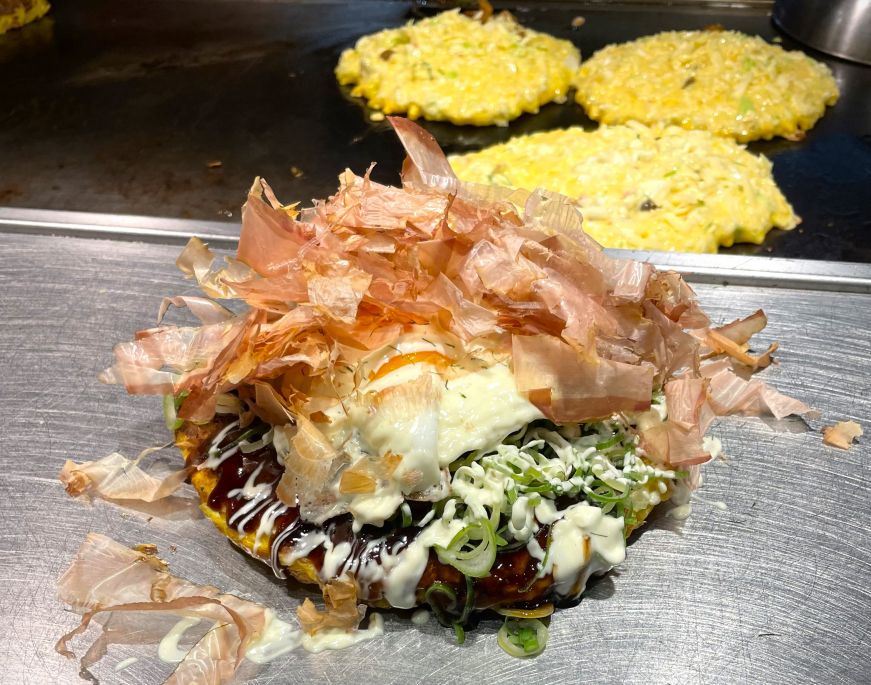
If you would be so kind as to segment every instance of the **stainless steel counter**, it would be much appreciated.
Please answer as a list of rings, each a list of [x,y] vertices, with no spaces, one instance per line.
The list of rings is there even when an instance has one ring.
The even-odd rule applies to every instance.
[[[462,646],[433,622],[418,628],[397,614],[386,613],[386,636],[341,652],[295,653],[260,669],[246,662],[238,681],[248,683],[306,682],[403,684],[419,682],[652,683],[867,683],[871,641],[871,537],[867,525],[871,499],[871,451],[868,436],[847,453],[823,447],[819,432],[775,431],[758,419],[735,418],[716,427],[729,458],[706,467],[706,484],[692,516],[684,525],[659,514],[631,544],[626,564],[594,584],[580,604],[554,615],[548,651],[534,661],[515,661],[495,645],[496,620],[484,620]],[[103,532],[125,543],[155,542],[175,573],[262,602],[288,618],[306,593],[277,581],[267,569],[238,552],[184,499],[170,519],[98,502],[91,506],[69,499],[54,476],[66,458],[91,459],[118,450],[131,455],[166,438],[158,400],[127,397],[120,388],[98,385],[94,375],[111,361],[111,345],[152,322],[163,294],[193,292],[172,266],[179,246],[123,240],[15,233],[0,224],[0,417],[0,523],[0,613],[5,619],[0,641],[3,683],[77,683],[75,665],[54,653],[54,641],[79,621],[56,600],[54,584],[88,531]],[[765,307],[771,322],[763,337],[781,342],[780,363],[763,373],[775,386],[822,409],[824,422],[855,419],[871,430],[870,293],[841,291],[835,267],[818,269],[815,289],[773,288],[745,285],[777,263],[745,257],[741,285],[717,286],[739,265],[712,261],[697,274],[700,299],[719,322]],[[96,672],[102,683],[151,684],[169,671],[150,648],[115,646]],[[870,282],[857,266],[848,289],[860,291]],[[116,673],[114,666],[130,655],[140,660]],[[184,234],[185,224],[163,227]]]
[[[176,217],[210,221],[234,219],[255,174],[265,176],[285,203],[325,196],[335,191],[337,174],[348,165],[360,173],[376,160],[375,179],[395,183],[403,153],[386,122],[370,122],[368,110],[335,82],[333,71],[341,51],[366,33],[401,24],[416,16],[412,3],[395,0],[307,0],[260,2],[196,0],[58,0],[51,14],[38,23],[0,37],[0,206]],[[843,95],[801,143],[778,140],[753,144],[750,149],[772,157],[775,178],[804,221],[795,232],[772,231],[763,246],[737,246],[730,252],[871,263],[871,68],[812,53],[832,68]],[[586,58],[605,45],[668,29],[698,29],[714,23],[773,40],[778,34],[764,5],[741,8],[738,2],[551,2],[540,0],[494,3],[512,9],[523,24],[575,42]],[[426,125],[449,152],[459,152],[506,140],[509,136],[570,125],[596,126],[573,101],[516,119],[509,127],[458,127],[436,123]],[[574,31],[570,23],[577,14],[587,18],[583,27]],[[787,37],[782,37],[786,49],[804,49]]]

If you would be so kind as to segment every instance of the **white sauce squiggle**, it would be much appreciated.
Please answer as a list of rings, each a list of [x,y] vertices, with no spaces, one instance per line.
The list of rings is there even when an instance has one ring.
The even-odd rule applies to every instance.
[[[190,617],[186,617],[179,620],[161,640],[158,647],[158,657],[163,661],[167,663],[180,663],[187,655],[191,648],[183,649],[179,647],[179,643],[187,630],[197,625],[202,621],[198,618]]]
[[[223,428],[213,439],[210,447],[208,451],[208,458],[199,465],[197,469],[215,469],[238,450],[238,445],[222,453],[220,449],[220,445],[229,433],[240,425],[240,421],[236,420]]]
[[[241,497],[248,500],[263,496],[262,492],[269,495],[272,483],[266,484],[267,483],[256,484],[256,480],[264,468],[266,461],[260,463],[254,471],[250,474],[242,488],[237,488],[230,490],[227,494],[228,497],[233,498]]]
[[[140,660],[136,657],[130,657],[117,663],[113,669],[117,672],[123,670],[127,668]]]
[[[271,535],[276,519],[288,511],[288,507],[280,501],[275,501],[264,511],[254,537],[253,548],[256,552],[260,544],[261,539],[265,538],[268,539]]]
[[[245,504],[228,519],[228,525],[235,526],[239,535],[243,535],[245,526],[263,509],[269,504],[269,500],[266,496],[258,499],[253,499]]]
[[[307,652],[318,653],[327,650],[343,649],[373,638],[383,635],[384,630],[383,617],[376,613],[372,614],[367,628],[348,632],[335,629],[324,630],[312,635],[307,634],[278,618],[271,609],[267,609],[266,624],[263,634],[250,645],[245,655],[249,660],[259,664],[267,663],[302,646]]]

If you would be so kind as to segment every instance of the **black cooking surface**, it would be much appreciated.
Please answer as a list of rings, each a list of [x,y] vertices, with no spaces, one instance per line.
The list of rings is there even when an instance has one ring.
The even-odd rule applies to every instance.
[[[337,86],[332,72],[341,50],[366,33],[401,24],[421,12],[413,3],[396,1],[314,2],[256,2],[132,0],[57,0],[49,18],[0,37],[0,205],[182,217],[209,220],[238,218],[238,208],[255,174],[266,177],[284,201],[309,200],[335,191],[337,174],[347,166],[359,172],[376,160],[375,179],[395,183],[403,154],[386,123],[370,122],[367,109]],[[775,178],[804,221],[794,232],[774,231],[763,246],[740,246],[726,251],[871,263],[871,68],[809,52],[832,67],[843,96],[801,143],[778,140],[750,145],[773,158]],[[510,4],[521,23],[573,41],[586,57],[605,45],[664,30],[700,28],[714,23],[770,39],[779,34],[762,10],[611,6],[539,2]],[[595,126],[572,101],[516,120],[508,127],[463,127],[426,123],[448,152],[475,149],[519,134],[568,125]],[[571,29],[571,20],[581,14],[587,21],[580,29]],[[784,35],[784,48],[800,47]]]

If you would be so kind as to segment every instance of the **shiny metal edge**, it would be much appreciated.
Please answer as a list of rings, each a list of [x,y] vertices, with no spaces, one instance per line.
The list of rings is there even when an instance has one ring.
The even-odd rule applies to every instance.
[[[671,253],[667,252],[618,250],[606,249],[606,253],[652,263],[660,269],[680,272],[689,282],[725,285],[748,285],[772,288],[784,288],[864,293],[871,293],[871,264],[720,254]]]
[[[659,269],[678,271],[690,282],[727,285],[748,285],[760,287],[871,293],[871,264],[717,254],[702,254],[606,249],[607,254],[653,263]],[[183,244],[191,237],[198,237],[214,247],[231,249],[238,244],[239,224],[231,222],[217,222],[158,217],[0,207],[0,232],[78,237],[171,244]]]
[[[185,244],[190,237],[195,236],[217,247],[234,247],[238,242],[239,224],[230,222],[206,221],[161,217],[6,207],[0,207],[0,232],[77,237],[170,244]]]

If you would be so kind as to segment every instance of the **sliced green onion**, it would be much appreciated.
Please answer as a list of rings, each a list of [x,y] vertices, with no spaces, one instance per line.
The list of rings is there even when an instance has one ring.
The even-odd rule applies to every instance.
[[[522,491],[525,494],[538,494],[551,493],[556,491],[556,486],[549,484],[542,484],[534,486],[524,487]]]
[[[507,618],[497,634],[497,641],[500,647],[511,656],[522,658],[534,657],[542,653],[545,649],[548,637],[548,628],[543,622],[537,619],[515,619]]]
[[[439,560],[452,566],[467,576],[474,577],[483,577],[487,576],[496,558],[497,544],[495,533],[492,525],[488,519],[481,519],[466,526],[456,534],[447,547],[435,546]]]
[[[411,510],[407,502],[403,502],[400,509],[402,518],[402,526],[403,528],[411,526],[413,521],[412,517]]]
[[[274,432],[271,426],[259,439],[253,442],[249,442],[245,440],[239,441],[239,446],[241,451],[246,454],[254,452],[272,443]]]
[[[449,469],[452,473],[464,466],[468,466],[473,462],[477,461],[486,453],[485,450],[476,450],[467,453],[463,456],[450,464]]]
[[[459,622],[461,625],[465,625],[470,615],[474,605],[474,581],[468,576],[465,577],[466,585],[466,591],[464,607],[460,617]]]
[[[458,606],[457,595],[452,587],[442,582],[435,582],[428,587],[425,593],[424,599],[430,606],[434,614],[441,625],[453,627],[459,644],[463,644],[465,639],[465,626],[474,607],[474,585],[471,578],[465,576],[466,588],[463,610],[457,615]]]
[[[453,627],[456,635],[458,644],[463,644],[465,640],[465,626],[468,620],[474,605],[474,589],[473,580],[469,577],[465,575],[466,587],[466,591],[463,611],[458,620],[453,623]]]
[[[177,398],[171,394],[163,395],[163,412],[167,429],[171,431],[177,431],[185,422],[177,417],[177,410],[183,400],[187,395],[187,391],[183,391]]]
[[[431,608],[436,618],[441,625],[448,626],[452,625],[458,608],[457,597],[453,589],[447,584],[440,582],[434,582],[427,589],[424,596],[424,600]],[[439,597],[448,599],[445,604]]]
[[[553,614],[555,609],[553,603],[547,603],[533,609],[496,608],[495,612],[509,618],[544,618]]]
[[[239,447],[243,444],[245,444],[248,439],[256,434],[256,430],[252,428],[249,428],[232,441],[221,447],[214,445],[208,450],[208,458],[217,458],[225,452],[235,447]]]
[[[615,503],[624,501],[628,497],[628,493],[616,494],[614,490],[608,486],[603,485],[595,488],[585,488],[585,493],[592,501],[599,503]]]
[[[616,445],[621,441],[622,437],[619,433],[615,433],[612,437],[602,442],[596,443],[596,449],[600,451],[605,450]]]

